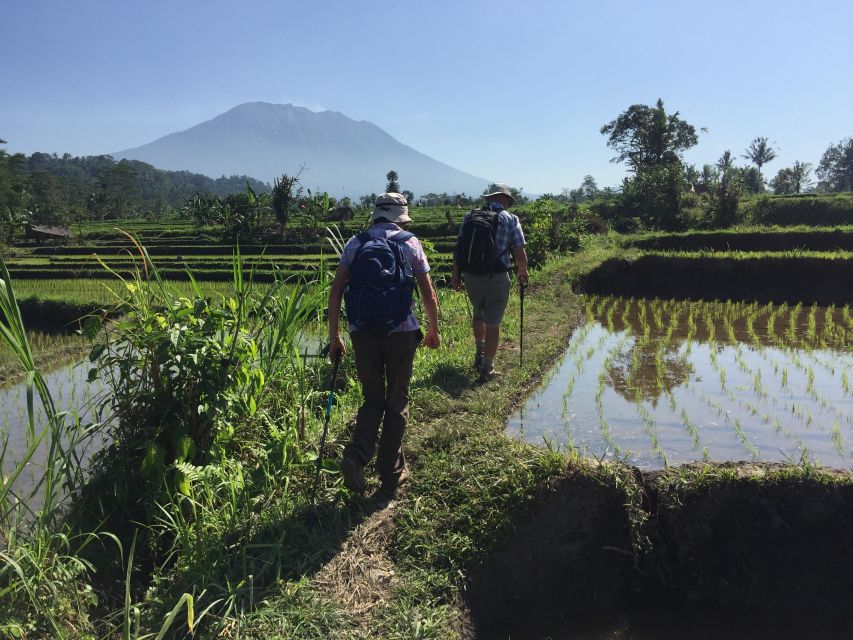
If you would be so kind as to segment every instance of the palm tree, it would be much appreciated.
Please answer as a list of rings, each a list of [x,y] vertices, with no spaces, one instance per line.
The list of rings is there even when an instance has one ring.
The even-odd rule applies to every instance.
[[[760,183],[763,185],[763,178],[761,178],[761,172],[762,166],[776,158],[776,151],[768,142],[767,137],[756,137],[745,150],[746,152],[742,157],[751,161],[757,166],[759,174]]]

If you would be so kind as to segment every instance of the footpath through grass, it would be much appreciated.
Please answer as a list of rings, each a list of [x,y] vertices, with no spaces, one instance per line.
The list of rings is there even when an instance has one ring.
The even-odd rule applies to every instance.
[[[470,310],[463,293],[440,291],[442,349],[418,351],[412,383],[410,424],[404,445],[413,477],[392,506],[377,512],[369,500],[355,500],[342,508],[323,514],[323,536],[305,539],[306,546],[326,540],[330,546],[300,550],[314,559],[312,572],[281,585],[277,594],[254,612],[235,620],[233,637],[247,638],[358,637],[381,638],[452,638],[460,626],[460,594],[468,574],[492,550],[519,509],[565,470],[566,456],[512,440],[504,432],[505,421],[512,408],[523,399],[561,353],[579,317],[579,306],[570,286],[575,277],[599,263],[607,251],[598,246],[578,255],[558,258],[536,274],[525,298],[524,367],[519,366],[519,297],[514,292],[508,310],[496,365],[503,375],[488,384],[479,385],[472,370],[473,346],[470,335]],[[351,376],[348,391],[341,399],[334,447],[339,451],[347,436],[342,424],[352,418],[358,401],[359,388]],[[326,565],[315,560],[324,556],[330,560]]]

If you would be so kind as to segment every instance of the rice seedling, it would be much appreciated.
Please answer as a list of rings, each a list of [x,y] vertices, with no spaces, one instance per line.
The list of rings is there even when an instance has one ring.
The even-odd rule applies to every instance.
[[[839,454],[844,455],[844,443],[843,438],[838,421],[837,420],[833,422],[831,433],[831,440],[836,450]]]
[[[693,439],[693,446],[694,450],[699,448],[700,444],[700,436],[698,428],[691,422],[687,413],[686,409],[682,408],[680,412],[680,417],[683,425]]]

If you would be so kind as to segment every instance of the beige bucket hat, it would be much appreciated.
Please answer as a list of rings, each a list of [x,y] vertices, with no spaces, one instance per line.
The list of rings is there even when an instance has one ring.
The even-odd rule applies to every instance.
[[[510,200],[510,204],[514,204],[515,200],[508,185],[504,183],[494,183],[493,186],[495,190],[493,192],[489,193],[483,195],[483,198],[488,198],[493,196],[502,195],[507,196]]]
[[[385,218],[392,222],[399,223],[411,222],[411,219],[408,214],[408,204],[406,198],[401,193],[389,192],[378,196],[375,202],[372,217],[372,221],[381,218]]]

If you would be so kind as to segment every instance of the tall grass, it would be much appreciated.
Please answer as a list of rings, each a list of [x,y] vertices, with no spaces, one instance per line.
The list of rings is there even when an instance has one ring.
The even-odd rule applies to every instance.
[[[91,434],[91,429],[82,425],[73,415],[57,411],[54,400],[36,364],[36,358],[22,320],[15,292],[5,264],[0,258],[0,338],[19,361],[25,375],[27,416],[24,452],[10,452],[8,434],[4,434],[0,454],[0,466],[4,473],[0,491],[0,631],[12,636],[35,630],[61,638],[68,635],[70,627],[86,618],[87,610],[95,600],[88,578],[93,566],[82,557],[84,549],[95,541],[115,538],[104,532],[79,532],[61,517],[69,489],[79,486],[82,465],[76,451]],[[45,452],[41,479],[30,487],[22,486],[18,479],[40,450]],[[37,402],[43,410],[44,420],[38,420]]]
[[[38,367],[6,266],[0,264],[0,337],[25,372],[28,421],[25,452],[10,452],[7,437],[0,448],[4,475],[0,499],[0,635],[44,637],[117,634],[125,638],[163,638],[179,622],[190,633],[203,624],[217,624],[254,604],[279,575],[287,547],[283,543],[251,545],[260,512],[294,512],[305,502],[302,489],[313,455],[306,433],[318,424],[316,383],[325,365],[318,359],[305,358],[306,339],[325,305],[329,277],[323,264],[319,281],[277,278],[274,283],[255,287],[252,269],[245,269],[239,251],[234,251],[230,289],[211,292],[187,272],[188,285],[176,287],[165,281],[144,248],[134,241],[138,260],[129,277],[104,267],[113,278],[103,296],[122,306],[124,316],[117,322],[85,322],[86,332],[102,337],[92,350],[90,379],[101,376],[109,390],[97,415],[111,416],[100,423],[84,425],[72,414],[59,412]],[[46,450],[43,478],[33,487],[23,487],[18,479],[41,449]],[[107,443],[88,470],[76,452],[95,433]],[[89,617],[96,604],[100,609],[118,607],[118,613],[95,622]],[[96,570],[105,586],[99,601],[91,585]]]

